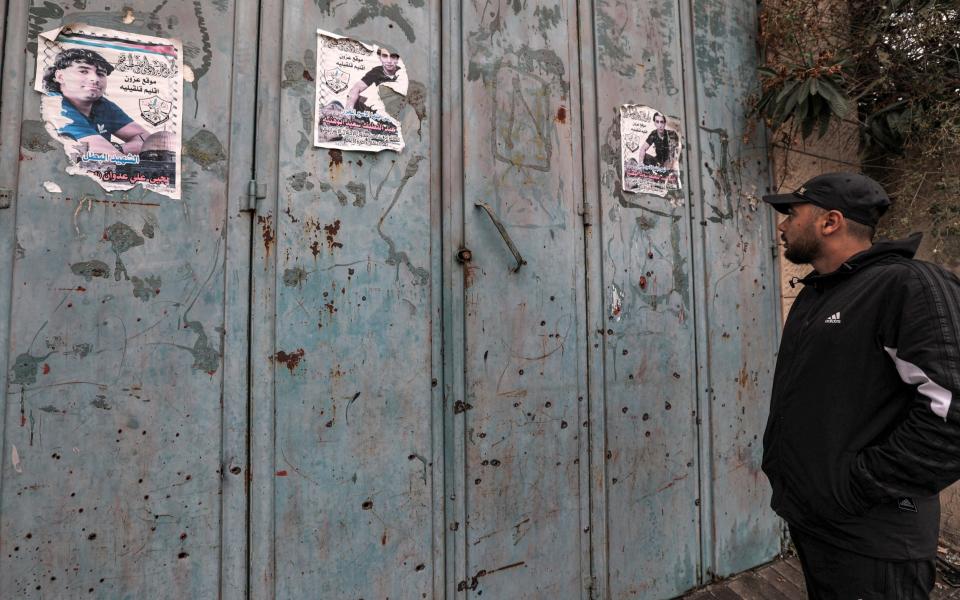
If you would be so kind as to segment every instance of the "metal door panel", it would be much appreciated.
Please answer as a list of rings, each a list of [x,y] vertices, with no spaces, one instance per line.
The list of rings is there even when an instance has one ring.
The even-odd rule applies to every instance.
[[[85,22],[117,29],[182,39],[195,79],[184,86],[183,168],[184,196],[180,202],[139,189],[109,195],[87,178],[65,176],[66,158],[39,122],[39,95],[31,89],[34,53],[23,50],[32,40],[8,36],[25,65],[18,85],[23,103],[23,140],[16,183],[16,208],[0,212],[0,219],[15,226],[11,300],[1,305],[10,325],[7,347],[0,531],[0,588],[19,597],[214,597],[223,589],[243,593],[246,579],[242,569],[220,566],[237,563],[235,552],[244,555],[243,534],[221,532],[221,523],[244,523],[243,478],[224,473],[221,463],[245,465],[244,449],[227,431],[245,431],[245,422],[229,422],[246,411],[245,385],[233,386],[239,397],[223,395],[224,353],[244,353],[245,319],[225,310],[225,274],[246,272],[244,252],[227,256],[227,210],[236,206],[227,183],[234,33],[234,9],[220,2],[165,5],[131,2],[121,11],[106,2],[90,2],[52,17],[51,3],[33,2],[17,33],[43,31],[68,22]],[[109,266],[111,277],[94,267],[94,260]],[[47,180],[60,186],[62,193],[46,191]],[[240,140],[231,155],[243,154]],[[6,74],[18,71],[8,60]]]
[[[763,131],[756,132],[751,139],[744,139],[749,128],[744,109],[755,86],[756,5],[711,0],[691,3],[693,30],[692,58],[696,68],[696,101],[700,160],[698,216],[702,238],[702,318],[699,323],[704,348],[702,413],[706,413],[701,441],[703,455],[704,537],[706,577],[728,575],[769,560],[781,550],[781,523],[769,508],[769,484],[760,470],[762,432],[766,419],[780,320],[776,292],[778,288],[772,214],[760,203],[769,181]]]
[[[586,462],[587,435],[584,330],[583,231],[580,214],[580,158],[573,141],[578,139],[577,98],[571,90],[577,56],[575,3],[567,2],[462,4],[463,68],[463,190],[464,239],[474,258],[465,265],[465,402],[458,411],[464,420],[465,502],[465,518],[459,519],[466,550],[463,579],[457,585],[471,595],[499,598],[577,597],[586,595],[589,577],[587,512],[580,509],[589,501],[581,484],[581,455]],[[519,270],[493,220],[475,204],[487,203],[527,262]]]
[[[416,598],[443,595],[434,585],[443,581],[442,529],[434,531],[435,503],[442,507],[441,447],[433,438],[441,429],[440,356],[434,351],[439,331],[439,203],[435,162],[439,152],[433,121],[439,64],[437,3],[362,8],[351,4],[287,4],[282,27],[282,67],[279,93],[279,129],[259,131],[267,141],[276,135],[279,151],[277,171],[267,173],[278,181],[278,204],[261,213],[258,245],[268,269],[255,268],[256,286],[271,285],[276,299],[275,345],[257,344],[252,360],[271,364],[275,420],[273,462],[254,472],[255,494],[270,494],[276,531],[272,540],[256,539],[255,544],[273,544],[275,573],[259,592],[267,597],[290,598],[317,597]],[[371,43],[389,45],[402,55],[411,81],[401,118],[406,146],[402,152],[363,153],[313,148],[312,138],[317,27]],[[253,565],[254,573],[268,572],[260,563]],[[271,310],[267,301],[254,310]],[[270,551],[256,551],[269,560]]]
[[[644,104],[685,120],[681,51],[682,23],[675,1],[634,3],[597,2],[593,17],[596,34],[597,127],[601,151],[600,190],[603,297],[601,310],[605,322],[594,337],[604,348],[606,446],[604,460],[607,506],[607,538],[610,597],[670,597],[696,584],[698,576],[699,536],[695,345],[688,172],[684,176],[683,200],[673,200],[652,195],[623,193],[620,178],[619,105],[626,103]],[[688,151],[682,156],[682,166],[688,170],[692,160]]]

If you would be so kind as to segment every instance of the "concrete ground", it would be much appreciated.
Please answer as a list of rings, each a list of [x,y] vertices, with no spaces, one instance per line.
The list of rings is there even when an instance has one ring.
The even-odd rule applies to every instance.
[[[790,556],[692,592],[682,597],[685,600],[806,600],[806,595],[804,581],[798,559],[794,556]],[[960,570],[951,567],[952,560],[938,562],[938,578],[935,590],[931,597],[932,600],[960,600],[960,587],[952,587],[947,580],[951,579],[960,586],[960,581],[955,576],[960,574]],[[944,553],[941,558],[947,558],[948,554]]]

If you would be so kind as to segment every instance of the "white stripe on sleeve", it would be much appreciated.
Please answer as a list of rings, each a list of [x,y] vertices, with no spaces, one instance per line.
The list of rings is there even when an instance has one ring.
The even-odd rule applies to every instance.
[[[920,367],[898,357],[896,348],[884,347],[885,350],[892,359],[901,378],[906,384],[919,385],[918,390],[921,394],[930,399],[930,407],[932,411],[946,421],[952,398],[951,391],[934,382]]]

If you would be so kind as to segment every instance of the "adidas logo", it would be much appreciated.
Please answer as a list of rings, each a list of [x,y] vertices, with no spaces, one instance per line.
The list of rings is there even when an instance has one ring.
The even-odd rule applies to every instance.
[[[825,320],[824,322],[826,323],[839,324],[841,323],[840,312],[836,312]]]

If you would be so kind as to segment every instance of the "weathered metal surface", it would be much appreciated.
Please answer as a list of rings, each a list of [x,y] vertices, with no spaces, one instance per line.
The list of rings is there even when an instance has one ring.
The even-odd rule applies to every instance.
[[[571,65],[577,63],[576,8],[570,1],[463,3],[461,29],[463,44],[463,109],[465,122],[463,145],[465,241],[475,254],[464,274],[465,300],[465,400],[458,417],[464,419],[465,473],[465,511],[460,525],[467,549],[464,579],[456,582],[474,598],[586,597],[589,578],[588,522],[581,522],[581,507],[589,498],[580,483],[580,461],[585,459],[590,426],[586,408],[583,243],[580,197],[578,96],[574,95]],[[527,262],[518,272],[497,230],[474,202],[489,202]]]
[[[781,523],[769,509],[769,486],[760,469],[762,431],[766,416],[780,321],[776,292],[778,281],[773,251],[775,240],[771,215],[760,206],[760,196],[767,192],[768,170],[762,131],[747,141],[746,99],[755,88],[756,4],[708,0],[690,3],[693,28],[692,60],[696,80],[695,93],[688,98],[696,105],[696,135],[699,147],[697,216],[701,289],[699,332],[701,343],[701,415],[705,420],[701,430],[702,486],[706,509],[703,514],[704,578],[729,575],[772,558],[781,547]]]
[[[0,517],[0,589],[25,597],[133,597],[325,597],[660,598],[760,562],[779,550],[779,525],[766,507],[766,483],[758,473],[759,443],[777,334],[771,222],[755,206],[767,180],[762,143],[744,143],[743,99],[752,85],[754,8],[725,1],[535,1],[364,3],[196,0],[186,3],[10,2],[4,69],[0,186],[17,190],[14,208],[0,213],[0,278],[0,382],[5,392]],[[64,158],[43,130],[29,81],[34,55],[23,52],[37,32],[71,21],[183,39],[195,80],[186,84],[184,201],[139,192],[107,195],[86,179],[63,175]],[[412,81],[407,98],[396,102],[408,146],[400,153],[365,154],[314,149],[311,145],[317,27],[398,49]],[[685,121],[682,202],[620,190],[618,105],[651,104]],[[253,215],[241,212],[251,177],[267,190]],[[61,186],[62,195],[44,191],[48,179]]]
[[[8,162],[9,146],[4,146],[4,182],[17,188],[16,208],[2,213],[4,249],[14,249],[10,300],[0,296],[5,352],[4,421],[0,531],[0,589],[5,597],[29,598],[210,597],[243,590],[245,504],[242,479],[221,469],[221,460],[244,463],[245,422],[229,423],[245,412],[246,394],[242,384],[224,395],[225,353],[243,354],[245,321],[226,309],[225,276],[241,277],[248,269],[227,257],[228,167],[226,152],[231,133],[231,73],[235,38],[233,6],[222,2],[160,3],[130,1],[124,5],[92,0],[72,3],[36,2],[12,12],[5,54],[4,123],[22,107],[20,156]],[[78,21],[121,30],[182,38],[194,79],[185,85],[183,201],[141,191],[107,194],[89,179],[65,175],[66,158],[39,122],[39,94],[31,89],[37,32]],[[242,377],[244,366],[233,363],[229,375]],[[46,192],[45,181],[54,182],[63,192]],[[249,37],[256,23],[242,20],[249,29],[236,34]],[[231,154],[242,153],[242,139]]]
[[[695,320],[689,185],[690,172],[696,173],[696,162],[688,149],[683,157],[685,191],[682,200],[622,192],[620,177],[620,139],[618,107],[625,103],[643,103],[680,118],[690,129],[684,103],[681,42],[685,26],[675,1],[628,2],[594,2],[597,101],[596,116],[599,156],[600,216],[597,244],[601,256],[603,293],[600,320],[590,332],[592,342],[603,347],[604,398],[602,406],[605,423],[604,451],[595,467],[605,475],[607,573],[603,573],[608,597],[669,597],[696,584],[700,557],[698,487]]]
[[[440,420],[440,359],[432,343],[439,330],[440,255],[431,240],[439,240],[439,215],[434,162],[440,154],[433,122],[438,81],[439,58],[436,49],[438,3],[340,5],[320,2],[286,5],[282,14],[280,67],[269,75],[278,83],[279,124],[257,132],[267,148],[275,134],[279,150],[277,169],[263,171],[276,185],[276,206],[265,206],[257,218],[258,252],[266,268],[254,267],[256,298],[254,321],[270,320],[269,294],[275,294],[275,342],[254,344],[255,370],[270,362],[275,386],[268,397],[256,396],[255,403],[270,402],[275,416],[273,448],[257,455],[253,476],[256,503],[263,494],[270,496],[254,514],[256,519],[274,519],[272,540],[255,533],[254,575],[265,574],[268,581],[253,584],[256,597],[418,598],[435,596],[435,568],[442,568],[442,547],[435,544],[434,503],[441,503],[442,485],[434,476],[442,466],[442,449],[435,441],[434,418]],[[312,143],[317,27],[394,49],[403,57],[411,84],[398,109],[406,143],[403,152],[363,153],[316,149]],[[259,562],[273,560],[272,570]],[[272,516],[261,512],[272,504]]]

